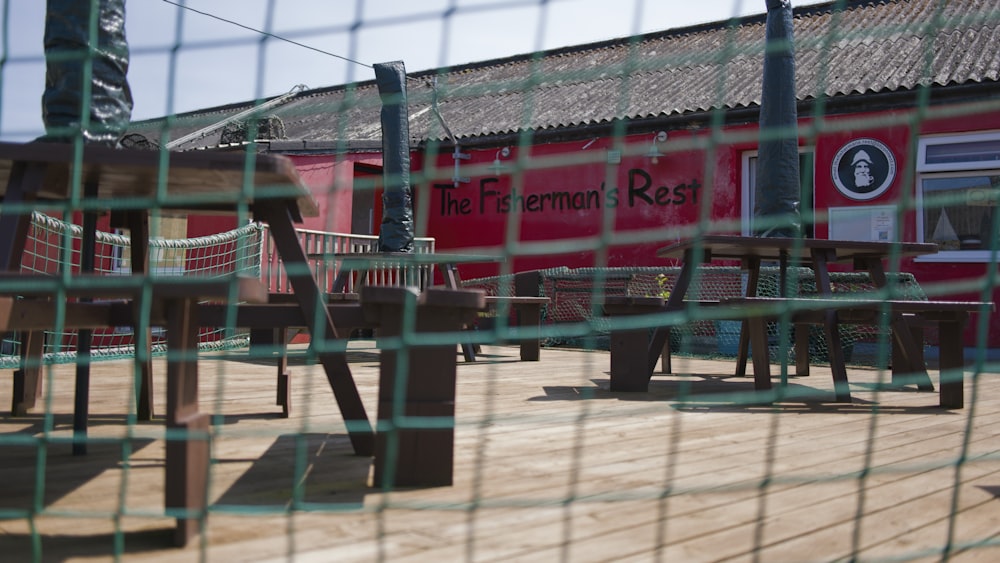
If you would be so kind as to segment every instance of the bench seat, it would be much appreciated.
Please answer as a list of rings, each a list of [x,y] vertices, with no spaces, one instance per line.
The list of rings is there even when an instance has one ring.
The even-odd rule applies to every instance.
[[[820,298],[742,297],[722,300],[713,312],[714,317],[744,320],[749,323],[750,340],[761,346],[767,343],[766,323],[787,315],[796,328],[809,324],[828,324],[832,313],[834,324],[872,324],[900,322],[908,329],[925,324],[937,324],[940,336],[940,406],[947,408],[964,408],[963,372],[964,366],[962,336],[968,316],[974,312],[993,312],[996,306],[991,302],[938,300],[892,300],[841,298]],[[926,367],[923,362],[922,350],[904,350],[903,341],[893,332],[893,373],[895,379],[897,362],[904,361],[908,370],[917,372],[917,377],[926,378]],[[797,357],[808,356],[807,346],[796,346]],[[934,390],[928,379],[917,384],[921,390]],[[755,374],[759,371],[756,362],[767,362],[767,355],[762,353],[763,359],[755,359]],[[766,382],[756,381],[758,387],[764,386]]]
[[[647,322],[631,323],[619,320],[614,322],[610,330],[611,376],[611,390],[618,391],[647,390],[648,380],[634,376],[647,370],[647,364],[650,352],[649,331],[650,326],[664,326],[655,316]],[[615,317],[652,315],[657,316],[668,312],[666,299],[658,296],[639,296],[631,295],[615,296],[609,295],[604,298],[601,309],[606,316]],[[662,372],[666,374],[672,373],[672,354],[669,336],[659,352]],[[684,301],[685,307],[696,305],[706,307],[718,305],[718,300]]]
[[[749,340],[764,348],[767,342],[767,322],[779,319],[786,314],[795,327],[796,340],[807,341],[808,331],[801,330],[806,324],[826,325],[833,313],[835,324],[875,324],[901,322],[911,331],[921,334],[917,327],[928,324],[938,326],[941,337],[941,376],[940,405],[947,408],[962,408],[964,403],[962,380],[963,356],[961,338],[968,315],[978,312],[992,312],[995,308],[993,302],[937,300],[893,300],[850,298],[804,297],[791,298],[773,297],[734,297],[717,300],[685,302],[686,306],[703,307],[702,319],[743,321],[748,328]],[[662,315],[670,312],[664,298],[647,296],[607,296],[603,305],[603,312],[610,317],[650,316],[633,322],[621,320],[615,322],[610,335],[612,391],[646,391],[651,373],[646,363],[651,356],[649,334],[651,327],[664,327],[669,331],[671,321]],[[910,372],[910,376],[917,378],[920,390],[933,390],[924,362],[922,350],[906,349],[906,340],[893,335],[893,378],[900,372]],[[769,359],[767,354],[754,355],[755,389],[770,389]],[[808,375],[808,345],[796,346],[798,375]],[[664,372],[670,373],[670,346],[668,338],[661,353]],[[850,396],[844,389],[846,382],[838,382],[838,397]]]
[[[14,373],[14,390],[12,400],[12,415],[22,415],[35,406],[41,394],[43,341],[42,331],[57,329],[91,329],[136,325],[136,301],[142,299],[148,289],[150,326],[173,326],[182,328],[185,334],[192,331],[197,334],[199,319],[181,315],[202,301],[223,302],[230,299],[242,302],[263,302],[268,294],[259,279],[237,275],[202,278],[193,276],[179,277],[106,276],[95,274],[78,274],[66,281],[54,275],[34,274],[2,274],[0,278],[11,290],[0,291],[0,331],[22,332],[23,340],[21,365]],[[139,419],[152,419],[152,382],[148,367],[144,367],[137,395]],[[61,294],[68,298],[97,299],[101,301],[57,301],[50,298]],[[77,417],[79,425],[85,425],[85,417]]]
[[[726,318],[739,319],[760,315],[776,317],[786,311],[792,314],[793,320],[805,322],[822,322],[824,313],[831,310],[838,312],[838,320],[842,322],[863,324],[879,322],[881,316],[887,313],[917,316],[924,320],[933,321],[952,318],[958,315],[982,311],[991,313],[996,306],[991,302],[939,300],[889,300],[838,298],[815,298],[809,297],[791,298],[769,297],[742,297],[720,300],[716,309],[720,315],[730,311],[731,316]]]
[[[515,313],[518,338],[520,350],[520,360],[525,361],[539,361],[540,357],[541,339],[540,331],[543,307],[551,301],[548,297],[530,296],[503,296],[489,295],[485,297],[486,310],[490,315],[511,310]],[[468,346],[463,349],[466,361],[475,361],[474,350]]]

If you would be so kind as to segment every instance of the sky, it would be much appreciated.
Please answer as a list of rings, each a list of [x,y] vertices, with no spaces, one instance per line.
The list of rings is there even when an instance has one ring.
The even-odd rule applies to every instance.
[[[373,79],[371,64],[403,60],[407,73],[715,21],[766,12],[766,0],[126,0],[126,33],[131,55],[128,77],[134,100],[133,121],[284,94],[298,85],[317,88]],[[0,0],[0,141],[28,141],[43,133],[40,101],[44,85],[43,39],[45,0]],[[817,4],[828,0],[791,0],[794,7]]]

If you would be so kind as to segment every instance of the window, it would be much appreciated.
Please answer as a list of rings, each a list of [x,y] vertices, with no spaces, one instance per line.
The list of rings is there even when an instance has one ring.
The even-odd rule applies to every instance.
[[[801,192],[800,207],[800,215],[804,237],[814,237],[814,156],[812,150],[800,148],[799,160]],[[756,175],[758,158],[758,151],[749,151],[742,154],[742,184],[743,188],[742,199],[742,235],[750,235],[755,232],[753,223],[754,215]]]
[[[917,168],[918,240],[938,244],[940,252],[936,255],[919,259],[926,261],[943,261],[976,262],[989,260],[989,249],[996,232],[996,208],[1000,193],[1000,133],[925,138],[919,142]]]

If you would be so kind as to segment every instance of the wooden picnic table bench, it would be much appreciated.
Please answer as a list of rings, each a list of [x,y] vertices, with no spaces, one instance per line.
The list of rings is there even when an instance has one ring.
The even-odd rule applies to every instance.
[[[938,327],[940,342],[940,406],[947,408],[962,408],[964,403],[962,380],[963,357],[962,336],[969,314],[993,312],[995,305],[991,302],[935,300],[890,300],[843,297],[833,298],[815,297],[734,297],[717,300],[685,301],[683,307],[702,307],[700,319],[745,321],[748,325],[756,390],[772,389],[768,345],[768,323],[786,317],[796,330],[794,340],[798,374],[808,375],[809,353],[807,333],[797,330],[806,325],[826,325],[831,313],[835,314],[835,324],[891,325],[905,322],[912,334],[922,334],[918,329],[920,325],[930,324]],[[620,321],[611,329],[610,342],[611,353],[610,390],[615,391],[645,391],[649,380],[636,376],[644,362],[651,328],[687,322],[681,311],[669,309],[662,297],[640,296],[607,296],[604,305],[605,314],[619,317],[632,317],[634,322]],[[915,382],[920,390],[934,391],[923,361],[922,347],[905,354],[906,341],[893,332],[892,383]],[[846,377],[838,378],[835,370],[835,387],[848,386]],[[669,348],[664,347],[664,369],[669,371]],[[672,311],[676,320],[669,319]]]
[[[821,296],[831,296],[833,289],[828,265],[839,262],[851,264],[855,270],[867,272],[876,288],[887,289],[889,282],[883,260],[937,253],[937,246],[932,244],[891,241],[859,241],[804,238],[776,238],[748,236],[706,234],[674,243],[658,250],[657,257],[681,259],[682,268],[665,306],[672,311],[682,309],[697,265],[715,260],[738,260],[747,272],[746,297],[756,296],[762,265],[765,261],[776,261],[781,271],[779,288],[784,296],[788,267],[808,266],[814,271],[817,293]],[[828,311],[823,326],[831,369],[835,383],[836,401],[851,402],[851,396],[846,381],[846,366],[837,320],[833,311]],[[908,325],[897,316],[889,319],[895,337],[900,344],[899,359],[914,371],[923,371],[915,339]],[[657,326],[648,343],[646,372],[635,377],[650,377],[663,347],[668,341],[671,325]],[[744,375],[749,349],[749,330],[744,319],[737,359],[737,375]]]
[[[199,301],[263,301],[267,292],[257,278],[230,277],[209,279],[187,278],[142,278],[135,276],[75,276],[70,282],[50,276],[23,275],[15,297],[6,293],[0,299],[0,330],[33,331],[56,328],[88,329],[123,326],[138,326],[147,322],[136,318],[136,306],[143,306],[155,323],[165,327],[169,354],[167,358],[167,404],[165,424],[168,429],[165,462],[165,508],[196,512],[203,509],[210,460],[209,445],[210,416],[199,412],[198,387],[198,331],[201,325],[198,312]],[[13,410],[19,413],[34,405],[41,392],[41,379],[18,369],[14,378]],[[194,532],[195,515],[178,517],[176,542],[184,544]],[[78,388],[75,413],[75,429],[86,428],[87,408],[86,396]],[[85,297],[107,298],[101,302],[65,302],[66,297]],[[140,390],[151,403],[152,384]],[[73,434],[77,440],[85,436],[84,432]],[[39,362],[40,358],[24,360]]]
[[[828,265],[837,262],[852,264],[855,270],[866,273],[880,295],[892,292],[883,260],[932,254],[937,250],[935,245],[919,243],[749,237],[730,235],[704,235],[669,245],[656,252],[659,257],[681,259],[681,269],[668,298],[637,296],[609,296],[604,304],[605,314],[622,316],[612,329],[612,390],[645,391],[655,366],[662,356],[669,372],[669,358],[663,352],[672,329],[691,320],[690,307],[701,307],[696,320],[729,319],[742,321],[736,373],[744,376],[749,351],[754,348],[754,372],[757,388],[770,388],[769,365],[765,332],[761,327],[776,317],[769,310],[805,305],[816,310],[798,315],[795,340],[804,342],[797,349],[796,373],[808,375],[807,324],[817,324],[823,327],[837,402],[851,402],[840,333],[840,325],[883,322],[872,303],[877,303],[886,314],[883,321],[891,331],[893,345],[892,366],[894,374],[907,374],[924,390],[933,390],[922,353],[922,323],[935,323],[941,329],[943,384],[941,404],[950,408],[962,407],[961,388],[951,381],[960,370],[962,357],[961,332],[968,314],[980,309],[992,310],[992,303],[933,300],[840,300],[834,296]],[[697,266],[715,260],[739,260],[747,275],[745,297],[706,302],[690,301],[688,293]],[[815,278],[817,298],[791,297],[784,294],[788,266],[812,268]],[[780,265],[782,294],[777,297],[756,297],[763,262],[774,261]],[[645,344],[645,365],[638,359]],[[759,339],[755,346],[749,341]]]
[[[343,298],[331,297],[325,308],[342,335],[329,335],[313,344],[345,352],[350,329],[365,327],[377,329],[380,364],[378,419],[388,424],[377,431],[374,456],[375,486],[442,486],[452,484],[454,437],[454,428],[430,422],[426,428],[412,421],[421,417],[454,417],[457,358],[455,350],[464,326],[473,321],[478,313],[487,307],[483,291],[432,287],[421,292],[412,287],[384,286],[363,286],[358,294]],[[286,416],[290,410],[290,376],[287,370],[283,338],[286,328],[304,326],[309,322],[302,310],[287,299],[273,296],[271,302],[233,305],[210,304],[202,306],[199,312],[202,319],[218,325],[274,331],[281,356],[277,401]],[[410,329],[425,342],[402,345],[397,338]],[[395,463],[389,483],[386,464],[394,459]],[[410,314],[415,314],[412,328],[404,324]],[[400,417],[410,417],[406,424],[399,423]],[[396,394],[401,392],[404,400],[396,401]],[[410,366],[406,371],[400,371],[399,365]],[[393,440],[387,436],[392,432],[398,434]],[[402,413],[395,410],[397,404],[402,405]]]
[[[236,312],[236,326],[251,328],[251,351],[275,357],[277,364],[277,391],[276,404],[282,408],[282,416],[289,417],[291,411],[290,394],[291,374],[288,368],[286,348],[290,339],[289,332],[305,326],[306,319],[295,306],[294,295],[282,293],[270,293],[265,304],[249,304],[238,308]],[[477,314],[503,312],[509,307],[515,311],[518,330],[519,353],[521,361],[539,361],[541,348],[540,329],[542,307],[548,302],[548,298],[513,296],[503,297],[484,295],[483,304]],[[327,307],[334,322],[343,338],[348,338],[356,329],[379,329],[381,324],[372,322],[361,313],[360,296],[356,293],[326,293]],[[460,339],[456,344],[463,345],[463,354],[466,361],[475,361],[474,349],[471,344]],[[212,307],[207,314],[223,323],[227,311]]]
[[[489,315],[514,311],[514,323],[518,327],[516,340],[519,344],[519,353],[521,361],[539,361],[541,347],[540,328],[543,307],[549,303],[549,298],[536,296],[506,296],[484,295],[484,308],[479,313]],[[271,325],[251,330],[251,345],[256,347],[269,346],[283,347],[290,339],[286,333],[288,329],[296,330],[304,325],[277,322]],[[329,305],[359,301],[358,293],[325,293],[324,297]],[[267,300],[268,304],[286,304],[295,302],[294,295],[286,293],[270,293]],[[376,328],[361,322],[354,324],[336,325],[347,331]],[[472,362],[476,361],[474,349],[470,350],[463,346],[463,354],[466,360]],[[292,315],[295,320],[301,317]]]
[[[603,300],[601,310],[608,317],[633,317],[633,322],[622,322],[620,318],[614,321],[609,331],[609,346],[611,354],[611,391],[645,391],[648,386],[648,378],[644,376],[648,361],[647,355],[648,351],[650,326],[661,326],[667,318],[662,315],[672,310],[667,307],[667,299],[660,296],[608,295]],[[672,373],[672,350],[668,339],[659,351],[663,373]],[[714,306],[720,304],[720,300],[684,300],[684,310],[691,306]],[[675,314],[676,326],[683,324],[687,321],[681,314]],[[635,323],[636,317],[647,317],[647,322]]]
[[[743,297],[722,300],[712,312],[713,317],[747,321],[753,360],[755,388],[759,390],[771,388],[767,333],[767,323],[785,317],[795,326],[826,324],[831,314],[835,315],[835,322],[841,324],[883,324],[890,327],[894,321],[905,323],[913,333],[918,325],[933,324],[938,326],[940,353],[939,365],[940,381],[940,406],[947,408],[963,408],[963,373],[964,361],[962,337],[969,314],[993,312],[996,307],[992,302],[940,300],[896,300],[892,299],[785,297]],[[933,385],[926,373],[921,346],[907,354],[902,348],[907,344],[893,330],[893,383],[901,383],[904,375],[915,382],[921,390],[933,391]],[[794,340],[797,362],[808,362],[808,343],[797,336]],[[913,356],[905,369],[897,369],[896,364],[908,356]],[[835,371],[835,386],[845,387],[849,385],[846,377],[838,379]]]
[[[79,271],[85,273],[94,269],[97,216],[110,212],[112,226],[128,229],[131,242],[130,275],[113,283],[128,287],[135,284],[157,283],[149,270],[149,214],[151,209],[169,210],[177,215],[250,213],[257,220],[267,223],[300,307],[314,333],[336,335],[336,329],[325,308],[316,306],[321,302],[320,290],[309,272],[307,259],[293,224],[319,214],[318,206],[287,157],[246,153],[148,151],[69,143],[0,143],[0,271],[20,276],[32,212],[42,208],[83,215]],[[173,428],[166,458],[166,507],[180,509],[174,541],[183,545],[196,535],[205,512],[207,465],[204,418],[185,406],[191,404],[191,387],[183,382],[168,390],[169,423]],[[320,352],[320,357],[356,453],[369,456],[374,450],[374,433],[346,360],[342,355]],[[185,297],[185,304],[165,313],[174,320],[168,331],[168,348],[197,346],[196,303]],[[86,416],[89,362],[77,364],[77,411],[74,418],[74,453],[83,453],[86,426],[79,421]],[[7,283],[4,294],[11,298],[31,291],[30,278]],[[175,363],[169,368],[175,381],[189,382],[192,362]],[[142,385],[151,385],[149,354],[136,354]],[[21,338],[25,349],[40,356],[40,335],[26,331]],[[147,300],[135,298],[131,319],[142,319],[151,314]],[[138,418],[152,418],[152,405],[141,402],[149,393],[139,393]],[[81,352],[89,349],[90,335],[85,328],[77,335]],[[20,370],[40,370],[41,361],[22,363]],[[96,309],[73,305],[67,309],[91,315]],[[103,282],[91,281],[86,291],[95,292]],[[54,299],[66,294],[58,285],[50,295]],[[231,287],[216,297],[226,299],[235,295]],[[8,301],[13,312],[26,306]],[[149,325],[140,322],[140,330],[149,331]],[[148,334],[138,340],[151,342]],[[66,272],[53,272],[60,279]],[[95,299],[95,293],[80,298]]]
[[[464,286],[458,268],[459,264],[502,262],[506,258],[499,254],[448,252],[407,253],[403,252],[322,252],[307,254],[311,260],[335,264],[337,272],[329,295],[350,295],[349,288],[355,290],[373,283],[369,279],[371,272],[384,272],[374,278],[374,285],[387,285],[414,286],[420,288],[430,287],[434,267],[438,268],[442,276],[444,288],[461,290]],[[549,298],[532,294],[523,294],[519,291],[512,295],[487,295],[484,313],[513,312],[514,323],[518,326],[521,361],[538,361],[540,356],[540,329],[542,309],[549,302]],[[461,342],[464,359],[470,362],[476,361],[476,345],[469,342]]]
[[[549,297],[516,295],[510,296],[486,295],[485,300],[485,312],[496,315],[505,314],[509,311],[514,311],[514,322],[517,328],[515,341],[519,342],[519,352],[521,361],[539,361],[541,346],[541,328],[542,310],[550,301]],[[474,361],[476,357],[466,354],[466,360]]]

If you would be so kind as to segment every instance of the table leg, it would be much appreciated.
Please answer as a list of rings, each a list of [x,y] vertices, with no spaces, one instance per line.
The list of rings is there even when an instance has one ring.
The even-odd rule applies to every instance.
[[[829,359],[834,386],[836,402],[852,402],[846,370],[846,363],[841,341],[837,311],[829,310],[824,313],[824,331],[827,342]],[[827,256],[821,252],[813,252],[813,262],[817,288],[818,292],[827,295],[831,292],[831,284],[827,264]],[[802,344],[808,346],[807,342]]]
[[[828,347],[828,352],[834,385],[836,402],[852,402],[846,370],[846,363],[839,331],[839,324],[836,311],[826,311],[825,316],[824,328]]]
[[[447,486],[452,484],[454,455],[454,422],[456,389],[457,361],[453,343],[381,348],[378,416],[379,428],[376,439],[373,480],[374,486],[390,488],[397,486]],[[365,294],[362,301],[366,316],[378,322],[380,338],[403,337],[407,332],[421,334],[453,332],[458,334],[465,324],[473,320],[480,306],[468,300],[476,296],[465,291],[445,290],[428,290],[418,305],[419,296],[413,289],[402,287],[378,287]],[[415,310],[415,321],[411,328],[405,325]],[[448,419],[452,424],[442,424],[432,419]],[[421,424],[423,419],[430,419],[426,425]]]
[[[456,264],[452,263],[443,263],[441,266],[442,273],[445,287],[449,289],[459,289],[461,282],[459,273]]]
[[[770,361],[767,328],[767,321],[765,317],[758,316],[744,321],[747,328],[748,337],[752,352],[755,390],[759,391],[771,389]]]
[[[35,406],[42,393],[42,361],[45,336],[44,331],[29,331],[21,333],[21,365],[14,373],[14,382],[11,411],[13,416],[24,416],[27,411]]]
[[[456,264],[447,262],[440,265],[445,287],[449,289],[459,289],[461,286],[461,278]],[[466,362],[475,362],[477,352],[479,352],[479,346],[468,341],[464,340],[459,344]],[[426,287],[420,287],[421,290]]]
[[[959,409],[964,407],[964,371],[963,336],[965,321],[968,315],[963,312],[957,312],[952,319],[939,321],[939,337],[940,355],[939,362],[940,384],[940,406],[951,409]]]
[[[922,367],[926,372],[926,365],[923,347],[924,337],[924,327],[906,322],[915,347],[908,353],[904,345],[905,339],[898,338],[893,334],[890,339],[892,348],[890,358],[891,380],[894,385],[908,385],[913,374],[920,374]],[[918,388],[922,390],[933,390],[933,384],[926,381],[918,382]],[[911,354],[917,358],[917,362],[911,362]]]
[[[476,362],[476,345],[471,342],[467,339],[463,339],[459,346],[461,348],[465,362],[470,363]]]
[[[922,335],[919,340],[900,314],[893,314],[890,319],[890,329],[894,344],[892,361],[893,365],[893,379],[903,372],[907,373],[909,377],[917,379],[918,390],[933,391],[934,387],[930,379],[922,353]],[[869,259],[863,263],[877,288],[882,289],[888,287],[887,278],[880,259]]]
[[[680,310],[683,306],[683,301],[691,282],[696,265],[694,261],[694,255],[692,250],[686,250],[682,267],[666,305],[666,310]],[[670,327],[657,327],[649,340],[646,355],[646,368],[647,380],[652,374],[664,348],[668,341],[670,331]]]
[[[288,328],[283,326],[278,328],[250,328],[250,352],[252,358],[267,357],[276,359],[276,404],[282,407],[282,417],[287,419],[290,415],[291,405],[291,391],[290,387],[291,377],[288,367],[287,345],[288,341]]]
[[[135,363],[137,380],[135,386],[137,419],[147,421],[152,420],[154,415],[153,400],[152,357],[152,331],[150,326],[141,327],[141,310],[137,303],[133,303],[133,342],[135,349]],[[143,210],[125,212],[120,225],[129,230],[131,245],[130,250],[131,268],[133,275],[146,275],[149,271],[149,213]],[[118,218],[114,213],[112,217],[113,224],[117,223]]]
[[[661,371],[666,374],[673,374],[672,367],[672,352],[669,341],[670,339],[670,327],[666,328],[667,333],[665,343],[661,348],[660,359]]]
[[[20,205],[26,207],[35,200],[39,186],[44,179],[45,169],[44,165],[36,163],[14,162],[9,173],[7,187],[0,212],[0,270],[10,272],[19,272],[32,216],[26,209],[9,211],[12,207]],[[14,393],[12,399],[12,415],[24,414],[34,405],[41,392],[43,342],[45,332],[31,333],[24,332],[19,335],[21,343],[21,365],[14,375]]]
[[[749,322],[744,319],[741,323],[741,327],[737,361],[736,374],[737,377],[745,377],[750,345]],[[743,262],[743,266],[748,272],[748,281],[746,291],[746,297],[756,297],[759,284],[759,280],[761,261],[759,257],[748,257]]]
[[[282,417],[287,419],[290,415],[291,407],[291,391],[290,387],[291,377],[288,367],[287,345],[288,341],[288,329],[283,327],[273,330],[273,343],[276,348],[281,351],[276,363],[277,367],[277,389],[276,404],[282,407]]]
[[[298,239],[294,228],[290,209],[283,206],[262,206],[254,211],[256,216],[269,224],[270,232],[304,316],[308,320],[312,347],[319,347],[318,358],[323,367],[345,422],[355,453],[359,455],[372,455],[374,448],[374,435],[362,401],[343,350],[331,351],[329,346],[338,338],[338,334],[317,283],[309,271],[308,259]]]
[[[529,330],[532,332],[540,331],[541,321],[541,304],[527,304],[525,305],[514,305],[518,326],[521,331]],[[540,361],[540,335],[536,334],[530,334],[520,341],[520,357],[521,361]]]
[[[174,540],[177,545],[183,546],[196,536],[205,516],[209,463],[209,417],[199,412],[198,397],[198,332],[197,305],[195,299],[172,299],[167,301],[167,407],[166,422],[167,432],[165,470],[165,507],[178,512]]]
[[[933,391],[934,387],[927,370],[922,351],[922,338],[917,338],[917,331],[913,331],[901,315],[893,315],[890,321],[890,330],[894,344],[892,360],[892,378],[903,380],[905,375],[905,379],[916,380],[918,389],[922,391]]]
[[[639,392],[647,392],[650,379],[645,355],[648,349],[649,335],[648,329],[644,327],[636,330],[612,330],[609,336],[609,344],[611,353],[610,372],[610,391]],[[664,331],[669,337],[669,330]]]
[[[796,359],[796,376],[804,377],[809,375],[809,342],[810,326],[805,324],[794,324],[794,343]]]
[[[86,442],[89,411],[89,392],[92,334],[92,329],[80,329],[77,333],[77,354],[75,370],[75,393],[73,423],[73,440],[72,451],[74,455],[85,455],[87,448]],[[81,240],[80,261],[80,272],[86,274],[93,273],[95,269],[97,211],[84,211]],[[93,180],[83,184],[84,198],[96,199],[98,186]],[[81,299],[82,302],[90,299]]]
[[[367,277],[367,269],[355,270],[348,269],[341,266],[338,271],[331,289],[331,293],[358,292],[365,282]],[[357,281],[353,280],[354,276],[357,276]]]
[[[0,270],[11,272],[20,272],[22,257],[31,221],[31,213],[27,208],[36,198],[39,187],[44,179],[45,171],[45,164],[35,163],[14,162],[9,173],[7,188],[3,200],[3,207],[0,211]],[[8,211],[15,206],[21,206],[25,209]]]
[[[541,327],[542,307],[541,303],[532,305],[522,305],[517,309],[518,319],[518,325],[522,330],[530,326],[533,331],[538,331],[538,335],[531,335],[520,343],[521,361],[539,361],[541,344]],[[514,274],[514,296],[541,297],[541,273],[537,271],[527,271]]]

